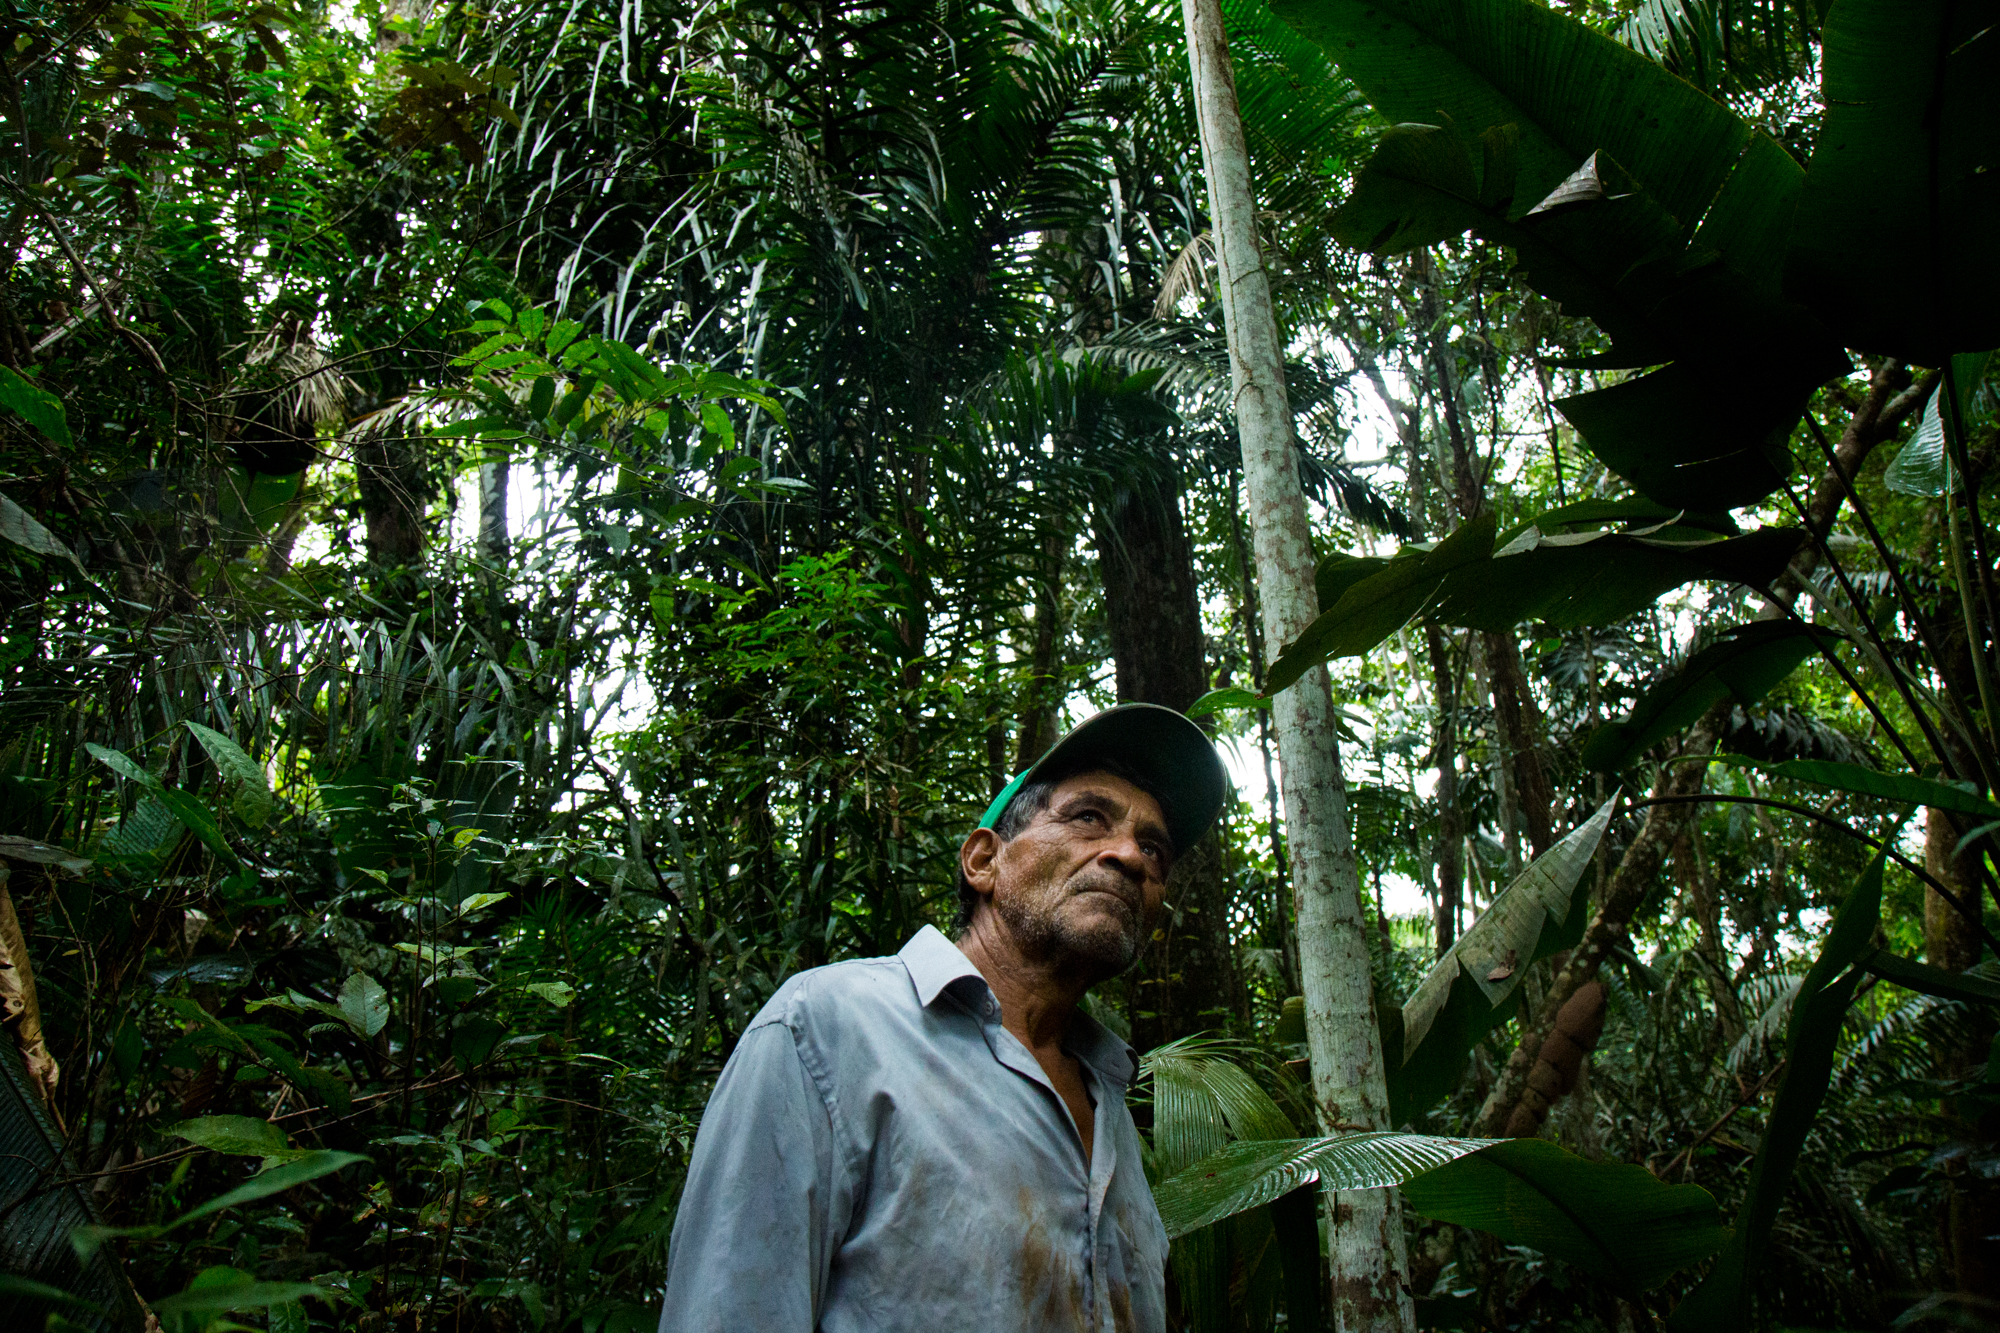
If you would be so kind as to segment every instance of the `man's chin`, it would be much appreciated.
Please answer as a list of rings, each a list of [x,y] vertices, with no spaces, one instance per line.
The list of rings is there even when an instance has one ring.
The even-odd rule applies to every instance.
[[[1129,921],[1116,920],[1106,913],[1086,922],[1072,923],[1062,933],[1061,942],[1070,956],[1099,974],[1099,980],[1121,973],[1133,964],[1138,952],[1138,931]]]

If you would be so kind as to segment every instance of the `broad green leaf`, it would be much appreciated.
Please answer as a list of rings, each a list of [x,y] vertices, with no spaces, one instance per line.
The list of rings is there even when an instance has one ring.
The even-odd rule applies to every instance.
[[[96,849],[98,855],[116,858],[148,858],[164,853],[183,836],[183,827],[156,795],[149,794],[141,798],[130,813],[122,817],[103,837]]]
[[[529,983],[522,988],[558,1008],[564,1008],[574,1002],[576,990],[563,981],[549,982]]]
[[[1878,950],[1863,958],[1859,965],[1870,973],[1892,983],[1923,994],[1970,1003],[2000,1004],[2000,981],[1968,972],[1953,972],[1893,954],[1885,950]]]
[[[0,365],[0,405],[10,409],[67,452],[74,451],[75,446],[61,401],[53,394],[29,381],[10,368]]]
[[[87,752],[121,776],[157,793],[163,788],[160,780],[119,751],[91,742],[86,742],[84,747]]]
[[[1782,148],[1685,82],[1580,22],[1524,0],[1279,0],[1275,12],[1321,46],[1394,127],[1335,217],[1334,232],[1351,245],[1392,251],[1472,229],[1518,254],[1524,281],[1568,310],[1594,319],[1615,342],[1602,368],[1673,364],[1635,380],[1564,399],[1558,405],[1601,461],[1661,503],[1707,511],[1749,504],[1772,492],[1790,472],[1786,441],[1812,389],[1846,370],[1845,358],[1803,313],[1780,299],[1774,280],[1803,173]]]
[[[204,801],[189,793],[161,786],[155,794],[169,811],[218,857],[233,865],[237,858],[223,834],[216,816]]]
[[[269,534],[284,517],[304,487],[305,472],[277,475],[262,473],[251,474],[239,469],[235,474],[244,479],[244,506],[246,515],[259,531]]]
[[[1937,366],[1952,354],[2000,346],[2000,253],[1991,242],[2000,231],[2000,184],[1993,169],[1993,126],[2000,121],[2000,43],[1993,40],[2000,7],[1994,0],[1838,0],[1827,13],[1821,50],[1824,115],[1797,208],[1785,278],[1787,291],[1816,309],[1846,344]],[[1898,257],[1870,281],[1855,282],[1857,256]]]
[[[1474,1044],[1508,1015],[1508,1002],[1532,963],[1576,943],[1588,919],[1588,887],[1583,878],[1612,815],[1615,797],[1526,868],[1430,970],[1402,1010],[1398,1027],[1400,1059],[1390,1071],[1391,1117],[1398,1124],[1429,1109],[1455,1086]]]
[[[76,1229],[71,1242],[80,1257],[89,1258],[106,1240],[118,1238],[156,1239],[194,1221],[234,1207],[268,1197],[353,1164],[370,1160],[363,1155],[329,1150],[312,1150],[305,1156],[264,1171],[237,1188],[209,1200],[167,1223],[146,1226],[126,1227],[87,1226]]]
[[[545,373],[534,380],[526,406],[527,414],[531,420],[540,421],[546,418],[553,405],[556,386],[555,375]]]
[[[329,1150],[314,1150],[306,1157],[267,1170],[240,1186],[200,1205],[174,1220],[169,1226],[177,1227],[224,1210],[270,1196],[356,1163],[370,1160],[363,1155]]]
[[[388,993],[378,980],[364,973],[354,973],[344,983],[339,994],[339,1009],[342,1017],[362,1036],[371,1040],[382,1031],[388,1020],[390,1009]]]
[[[492,1055],[499,1042],[509,1031],[506,1025],[496,1019],[480,1014],[461,1016],[452,1033],[451,1048],[452,1056],[462,1070],[469,1071],[485,1063]]]
[[[234,1115],[213,1115],[181,1122],[170,1127],[167,1132],[202,1147],[225,1154],[261,1157],[277,1156],[290,1151],[287,1137],[276,1124],[250,1117]]]
[[[1472,134],[1501,124],[1518,127],[1516,197],[1524,208],[1547,196],[1590,155],[1601,150],[1620,162],[1688,233],[1705,214],[1754,136],[1748,124],[1686,82],[1599,32],[1529,0],[1276,0],[1271,9],[1306,38],[1318,44],[1389,123],[1434,124],[1441,113]]]
[[[1225,710],[1247,708],[1266,709],[1271,705],[1268,697],[1238,686],[1230,686],[1209,691],[1184,710],[1186,716],[1194,718]]]
[[[1766,694],[1816,651],[1815,632],[1792,621],[1759,621],[1729,629],[1646,690],[1626,718],[1603,723],[1585,742],[1581,758],[1587,768],[1611,773],[1625,768],[1662,740],[1692,725],[1710,706],[1727,697],[1747,706]]]
[[[234,1268],[212,1268],[197,1276],[183,1292],[153,1301],[152,1309],[164,1318],[195,1312],[220,1312],[253,1309],[297,1300],[306,1296],[323,1294],[317,1285],[307,1283],[257,1281],[248,1274]]]
[[[53,1285],[13,1274],[0,1273],[0,1297],[7,1297],[19,1301],[33,1301],[67,1305],[91,1311],[101,1315],[106,1313],[102,1306]]]
[[[1490,511],[1464,524],[1429,551],[1408,550],[1367,576],[1349,585],[1335,604],[1323,610],[1294,643],[1287,645],[1267,673],[1266,688],[1271,695],[1289,686],[1313,666],[1337,658],[1367,652],[1410,621],[1433,598],[1446,575],[1467,564],[1486,559],[1492,552],[1497,523]]]
[[[1685,526],[1726,536],[1740,535],[1740,527],[1723,511],[1703,513],[1664,506],[1636,496],[1617,499],[1593,499],[1568,503],[1537,517],[1534,524],[1546,532],[1599,528],[1609,523]]]
[[[262,827],[272,812],[275,802],[266,770],[230,738],[200,723],[188,720],[185,725],[201,743],[220,773],[239,787],[235,804],[238,815],[254,827]]]
[[[1822,949],[1792,1002],[1786,1035],[1786,1065],[1750,1174],[1746,1195],[1731,1241],[1707,1276],[1679,1303],[1668,1322],[1669,1333],[1731,1333],[1748,1327],[1750,1285],[1816,1113],[1829,1087],[1844,1019],[1862,974],[1855,966],[1875,952],[1871,940],[1880,921],[1884,853],[1877,853],[1837,911]]]
[[[1575,204],[1533,212],[1541,197],[1515,198],[1515,125],[1481,127],[1475,141],[1447,118],[1445,124],[1401,124],[1388,130],[1328,226],[1335,238],[1354,248],[1392,254],[1455,237],[1468,230],[1516,252],[1519,278],[1572,313],[1589,317],[1614,340],[1613,358],[1619,366],[1643,366],[1671,359],[1690,339],[1683,305],[1665,300],[1677,270],[1651,261],[1680,248],[1680,225],[1606,154],[1593,151],[1582,169],[1595,189],[1577,193]]]
[[[1550,514],[1548,531],[1537,522],[1510,531],[1500,549],[1480,553],[1476,543],[1489,540],[1490,528],[1482,526],[1464,545],[1454,546],[1459,534],[1431,551],[1411,547],[1392,559],[1332,554],[1321,561],[1314,576],[1323,614],[1280,660],[1303,659],[1307,647],[1323,649],[1329,657],[1366,651],[1398,628],[1414,608],[1425,617],[1455,626],[1498,631],[1532,619],[1559,628],[1618,622],[1650,606],[1661,594],[1695,579],[1712,578],[1761,586],[1780,573],[1803,539],[1795,529],[1771,528],[1732,538],[1675,523],[1678,512],[1664,511],[1664,521],[1634,532],[1557,532],[1555,528],[1589,524],[1586,511]],[[1208,698],[1254,700],[1258,697],[1240,690],[1236,696],[1214,691]],[[1650,518],[1662,514],[1658,506],[1638,505]],[[1289,681],[1274,668],[1273,690]]]
[[[1946,446],[1947,441],[1943,418],[1944,390],[1942,386],[1930,396],[1917,431],[1886,468],[1882,480],[1887,489],[1905,494],[1936,498],[1958,488]],[[1983,377],[1989,353],[1957,354],[1950,358],[1958,391],[1960,420],[1968,417],[1971,393]]]
[[[1446,576],[1426,616],[1448,625],[1499,631],[1533,619],[1559,629],[1616,623],[1642,611],[1668,591],[1698,579],[1711,578],[1762,586],[1780,574],[1804,539],[1795,529],[1767,528],[1741,537],[1719,538],[1679,527],[1651,536],[1612,532],[1545,535],[1538,525],[1517,534],[1488,561],[1468,564]]]
[[[1542,1139],[1503,1140],[1404,1183],[1402,1191],[1406,1204],[1425,1217],[1487,1231],[1508,1243],[1525,1245],[1584,1269],[1629,1296],[1656,1286],[1720,1248],[1730,1237],[1713,1197],[1698,1185],[1668,1185],[1639,1165],[1586,1160]]]
[[[1889,774],[1850,763],[1816,760],[1791,760],[1773,764],[1733,761],[1784,778],[1911,805],[1931,806],[1988,820],[2000,819],[2000,805],[1978,794],[1943,781],[1904,774]]]
[[[1774,491],[1791,473],[1789,437],[1815,387],[1848,371],[1846,356],[1802,324],[1759,323],[1759,363],[1745,368],[1746,348],[1693,349],[1669,366],[1621,383],[1554,401],[1599,460],[1651,499],[1664,505],[1705,511],[1749,505]]]
[[[0,858],[37,864],[58,866],[72,874],[84,874],[92,864],[91,860],[61,847],[14,835],[0,835]]]
[[[483,892],[469,895],[458,903],[456,911],[460,915],[467,915],[505,900],[512,895],[507,892]],[[459,837],[464,840],[457,843],[461,848],[478,836],[477,830],[460,830]]]
[[[7,496],[0,494],[0,537],[34,552],[66,561],[81,570],[81,565],[72,551],[43,525]]]
[[[1196,1162],[1157,1185],[1153,1193],[1170,1240],[1255,1207],[1316,1181],[1327,1190],[1360,1190],[1397,1185],[1490,1144],[1491,1140],[1461,1139],[1383,1132],[1367,1132],[1327,1138],[1237,1141]]]

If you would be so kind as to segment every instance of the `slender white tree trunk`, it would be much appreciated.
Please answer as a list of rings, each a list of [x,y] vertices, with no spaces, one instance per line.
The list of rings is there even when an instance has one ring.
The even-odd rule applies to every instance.
[[[1317,614],[1312,548],[1283,373],[1282,345],[1258,238],[1248,156],[1218,0],[1182,0],[1208,184],[1267,651],[1294,641]],[[1387,1128],[1387,1101],[1357,875],[1327,672],[1319,667],[1276,697],[1274,708],[1299,935],[1299,952],[1314,1092],[1324,1132]],[[1395,1191],[1379,1190],[1333,1195],[1332,1268],[1336,1327],[1346,1333],[1402,1333],[1414,1326],[1400,1204]]]

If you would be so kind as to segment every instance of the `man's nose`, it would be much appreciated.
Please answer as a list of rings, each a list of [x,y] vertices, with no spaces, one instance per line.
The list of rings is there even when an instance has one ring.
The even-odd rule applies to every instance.
[[[1112,838],[1100,853],[1100,858],[1107,858],[1115,862],[1124,873],[1141,882],[1148,876],[1149,860],[1140,844],[1136,831],[1127,829]]]

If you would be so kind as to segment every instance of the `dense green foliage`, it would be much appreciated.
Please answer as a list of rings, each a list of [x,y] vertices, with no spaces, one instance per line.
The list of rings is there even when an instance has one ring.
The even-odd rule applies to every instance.
[[[1981,496],[2000,435],[1984,351],[1997,341],[1992,4],[1290,0],[1228,7],[1318,540],[1321,618],[1297,645],[1262,642],[1179,9],[1149,0],[438,6],[8,0],[0,24],[0,987],[5,1014],[0,1311],[121,1327],[135,1292],[167,1328],[651,1328],[682,1174],[707,1091],[746,1023],[786,975],[951,924],[956,844],[991,794],[1069,718],[1124,696],[1207,706],[1242,786],[1132,979],[1100,988],[1093,1010],[1154,1047],[1135,1101],[1175,1240],[1171,1302],[1188,1329],[1306,1328],[1325,1316],[1311,1189],[1404,1184],[1424,1328],[1969,1327],[2000,1311],[1994,871],[1996,555]],[[1320,1140],[1299,1084],[1295,938],[1262,699],[1332,659],[1397,1135]]]

